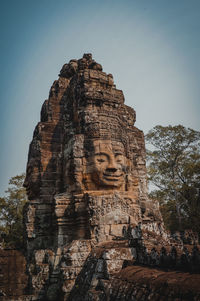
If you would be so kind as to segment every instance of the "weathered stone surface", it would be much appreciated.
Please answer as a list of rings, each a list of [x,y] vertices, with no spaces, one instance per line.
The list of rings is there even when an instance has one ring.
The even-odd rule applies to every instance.
[[[105,282],[105,288],[108,292],[109,300],[176,300],[200,300],[200,289],[199,285],[200,281],[200,275],[191,274],[187,273],[179,273],[170,271],[166,272],[160,270],[152,269],[136,266],[132,266],[126,268],[122,270],[117,274],[113,275],[109,282]]]
[[[143,300],[165,300],[169,301],[172,300],[176,301],[183,300],[199,300],[200,294],[200,289],[199,284],[200,278],[200,274],[192,274],[174,271],[169,271],[141,266],[133,264],[130,266],[122,268],[118,266],[121,250],[128,250],[128,246],[125,241],[121,242],[113,242],[96,246],[90,256],[85,263],[81,272],[77,278],[74,286],[69,295],[67,300],[74,300],[78,301],[83,300],[134,300],[138,301]],[[109,271],[108,267],[111,262],[113,267],[116,267],[116,270]],[[115,256],[110,258],[104,255],[110,253]],[[123,251],[123,254],[127,254],[127,259],[129,255]]]
[[[28,280],[28,276],[26,273],[26,261],[24,255],[20,251],[14,250],[6,250],[0,249],[0,300],[10,301],[19,300],[31,300],[31,296],[26,296],[27,290]]]
[[[59,79],[55,81],[50,91],[49,99],[44,102],[41,113],[41,120],[34,131],[33,140],[30,146],[25,184],[30,201],[27,206],[26,221],[29,254],[35,249],[43,249],[62,246],[76,239],[91,239],[99,242],[121,236],[123,227],[128,224],[137,225],[142,219],[141,206],[145,211],[147,199],[144,140],[143,133],[134,126],[135,118],[135,111],[124,104],[124,97],[121,90],[117,90],[114,84],[112,75],[102,72],[102,67],[92,59],[91,54],[85,54],[81,60],[72,60],[62,68]]]
[[[134,126],[136,115],[134,110],[124,104],[123,92],[115,88],[112,75],[104,73],[101,65],[94,61],[91,54],[85,54],[81,60],[72,60],[62,68],[58,80],[54,82],[49,95],[49,99],[44,102],[41,112],[41,120],[36,127],[30,146],[25,184],[29,198],[25,212],[25,219],[27,246],[27,269],[29,276],[29,294],[33,296],[33,300],[160,300],[160,296],[168,300],[182,300],[181,290],[177,293],[175,284],[165,290],[165,280],[177,274],[170,274],[167,270],[181,270],[180,282],[187,277],[186,271],[198,273],[200,259],[197,239],[189,234],[190,240],[179,235],[172,237],[164,229],[158,203],[148,199],[147,193],[144,134]],[[156,271],[152,272],[153,277],[158,278],[159,282],[153,282],[149,268],[134,266],[132,264],[158,267],[165,270],[161,272]],[[193,297],[198,301],[198,286],[194,286]],[[199,277],[193,276],[193,280],[198,282]],[[139,281],[142,276],[144,281]]]

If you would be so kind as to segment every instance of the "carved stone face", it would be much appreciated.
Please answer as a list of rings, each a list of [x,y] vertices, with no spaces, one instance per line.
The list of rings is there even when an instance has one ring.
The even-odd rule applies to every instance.
[[[101,187],[113,189],[119,189],[125,182],[126,160],[124,148],[123,144],[119,142],[112,142],[109,140],[97,140],[93,142],[94,149],[94,153],[90,159],[90,164],[91,180],[95,183],[97,187]]]
[[[31,159],[28,164],[27,168],[26,177],[24,182],[24,186],[26,189],[26,190],[29,200],[33,199],[38,196],[40,187],[40,177],[39,168],[36,163],[34,159]]]

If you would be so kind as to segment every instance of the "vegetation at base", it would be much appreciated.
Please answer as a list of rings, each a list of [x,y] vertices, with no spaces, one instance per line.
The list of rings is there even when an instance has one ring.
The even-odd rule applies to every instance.
[[[23,185],[25,175],[21,174],[11,178],[9,182],[9,188],[5,191],[6,195],[5,197],[0,197],[0,225],[1,245],[4,247],[17,248],[23,248],[23,207],[27,200],[26,191]]]
[[[148,132],[146,136],[146,145],[151,148],[147,152],[147,167],[149,183],[153,186],[154,190],[150,194],[151,199],[157,199],[160,203],[160,207],[166,227],[172,231],[191,229],[196,232],[200,233],[200,133],[192,129],[183,127],[182,125],[165,127],[158,125]]]

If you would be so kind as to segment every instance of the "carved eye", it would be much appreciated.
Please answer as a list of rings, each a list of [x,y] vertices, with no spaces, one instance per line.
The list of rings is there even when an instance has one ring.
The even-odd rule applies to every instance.
[[[96,162],[99,163],[103,163],[107,161],[108,159],[106,155],[99,153],[101,154],[96,154],[95,157]]]
[[[116,162],[119,163],[123,163],[124,159],[123,155],[121,154],[116,154]]]
[[[98,158],[97,161],[101,163],[105,162],[105,160],[101,158]]]

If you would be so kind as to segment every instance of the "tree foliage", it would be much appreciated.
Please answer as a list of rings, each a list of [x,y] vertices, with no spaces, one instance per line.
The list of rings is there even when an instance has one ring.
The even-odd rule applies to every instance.
[[[150,194],[151,197],[159,200],[165,224],[171,231],[189,229],[200,232],[200,133],[192,129],[183,127],[182,125],[165,127],[158,125],[148,132],[146,139],[147,144],[152,148],[147,151],[148,169],[147,167],[149,181],[154,188],[154,189]]]
[[[25,188],[23,186],[25,175],[21,174],[11,178],[9,182],[9,187],[7,191],[5,191],[6,195],[5,197],[0,197],[0,228],[1,238],[4,247],[21,248],[23,247],[23,207],[27,199]]]

